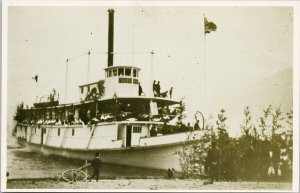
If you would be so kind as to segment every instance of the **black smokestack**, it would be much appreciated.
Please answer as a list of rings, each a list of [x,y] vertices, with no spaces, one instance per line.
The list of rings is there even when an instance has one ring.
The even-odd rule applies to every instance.
[[[108,33],[108,67],[113,66],[113,48],[114,32],[114,10],[112,9],[110,9],[108,10],[109,14],[109,24],[108,28],[109,26]]]

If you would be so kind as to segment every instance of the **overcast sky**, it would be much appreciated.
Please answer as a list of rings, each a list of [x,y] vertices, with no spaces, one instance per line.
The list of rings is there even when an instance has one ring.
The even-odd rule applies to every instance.
[[[173,86],[174,97],[178,99],[183,98],[187,106],[187,121],[193,122],[194,111],[200,110],[208,117],[211,113],[214,119],[221,108],[226,110],[231,136],[239,133],[239,126],[243,120],[243,110],[245,106],[249,105],[256,118],[261,115],[261,111],[270,104],[281,107],[285,112],[292,108],[293,58],[293,9],[289,7],[148,7],[135,6],[137,7],[8,7],[8,120],[10,124],[17,103],[23,100],[30,107],[35,100],[35,95],[42,96],[48,94],[53,87],[60,93],[61,101],[74,102],[79,100],[78,84],[86,83],[88,57],[86,53],[91,50],[90,69],[89,81],[97,81],[104,78],[104,69],[107,64],[107,40],[108,14],[107,9],[111,8],[115,9],[114,65],[133,65],[141,68],[140,81],[146,93],[150,84],[150,66],[151,62],[150,51],[154,49],[153,72],[153,79],[160,80],[163,92]],[[217,25],[217,30],[206,35],[204,53],[204,30],[203,13],[211,21]],[[66,58],[71,58],[70,63],[68,98],[64,99],[65,69]],[[32,78],[35,74],[39,75],[38,86]]]

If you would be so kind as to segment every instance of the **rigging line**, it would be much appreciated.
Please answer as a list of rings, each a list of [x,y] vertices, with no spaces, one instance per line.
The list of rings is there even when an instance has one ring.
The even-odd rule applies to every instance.
[[[95,53],[103,55],[107,55],[107,52],[94,51],[90,51],[91,53]]]
[[[142,6],[137,0],[136,3],[139,8],[140,6],[140,8],[144,14],[145,13],[155,24],[157,24],[157,20],[150,15],[148,11],[145,11],[147,10],[143,7],[145,6]]]
[[[148,56],[149,52],[114,52],[114,54],[147,54]]]
[[[32,77],[26,77],[28,78],[23,78],[21,79],[8,81],[8,83],[13,83],[21,81],[26,80],[32,79]]]
[[[59,69],[55,72],[54,76],[52,76],[52,77],[47,83],[46,81],[46,85],[42,87],[45,88],[39,92],[38,91],[38,95],[39,95],[45,91],[49,85],[49,84],[53,82],[53,79],[60,73],[58,73],[64,66],[65,65],[61,65]]]
[[[68,58],[69,61],[72,60],[76,59],[82,56],[90,54],[88,53],[90,52],[85,52],[85,53],[78,55]]]

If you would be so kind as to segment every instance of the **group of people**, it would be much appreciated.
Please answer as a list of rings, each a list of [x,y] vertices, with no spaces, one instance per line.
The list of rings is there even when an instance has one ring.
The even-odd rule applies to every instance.
[[[157,81],[157,83],[155,79],[153,82],[153,92],[155,97],[161,97],[165,98],[169,96],[170,100],[172,97],[173,92],[173,88],[172,86],[168,92],[168,90],[164,92],[161,92],[161,90],[160,81]]]
[[[250,141],[248,145],[244,144],[242,148],[237,140],[232,142],[232,143],[225,146],[220,146],[219,142],[213,141],[207,153],[207,156],[205,162],[205,168],[207,179],[203,184],[212,184],[216,180],[235,180],[239,179],[243,180],[264,179],[282,179],[286,180],[291,178],[292,165],[291,156],[289,153],[289,148],[285,145],[280,146],[273,142],[262,141],[262,142]]]

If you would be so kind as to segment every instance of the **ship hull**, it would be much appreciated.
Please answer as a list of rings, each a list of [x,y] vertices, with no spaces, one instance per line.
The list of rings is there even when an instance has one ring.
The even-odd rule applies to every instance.
[[[113,150],[105,149],[107,150],[100,149],[86,150],[78,149],[74,149],[60,148],[26,142],[25,140],[22,140],[22,144],[32,151],[40,152],[46,155],[54,155],[61,156],[67,158],[83,160],[91,160],[96,152],[100,152],[102,161],[105,163],[139,167],[157,169],[164,169],[173,168],[177,171],[181,171],[179,160],[180,160],[179,156],[178,151],[182,151],[183,145],[182,143],[171,144],[167,145],[163,145],[148,147],[137,147],[117,149]]]

